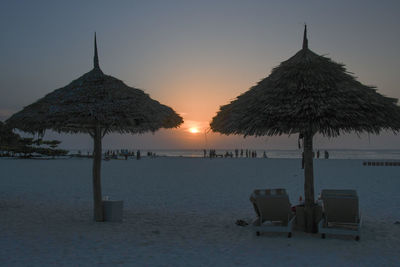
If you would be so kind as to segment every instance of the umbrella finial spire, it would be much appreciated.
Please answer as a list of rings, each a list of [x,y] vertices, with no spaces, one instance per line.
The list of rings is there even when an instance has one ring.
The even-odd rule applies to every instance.
[[[96,37],[96,33],[95,31],[94,42],[94,68],[99,68],[99,62],[98,58],[97,45]]]
[[[305,23],[304,27],[304,31],[303,42],[303,47],[301,48],[305,49],[308,49],[308,45],[307,32],[307,26]]]

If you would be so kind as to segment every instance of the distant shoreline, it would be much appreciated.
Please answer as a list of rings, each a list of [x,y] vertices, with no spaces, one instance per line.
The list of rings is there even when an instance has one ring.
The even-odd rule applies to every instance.
[[[329,159],[349,159],[372,160],[400,160],[400,149],[380,149],[374,150],[358,149],[333,149],[327,150],[329,153]],[[157,158],[161,157],[184,158],[204,158],[204,150],[200,149],[140,149],[142,159],[143,158]],[[269,150],[257,149],[255,150],[248,150],[257,152],[257,158],[263,158],[263,154],[265,150],[267,158],[276,159],[300,159],[302,154],[302,150]],[[91,158],[92,151],[85,150],[81,149],[79,154],[79,150],[70,150],[68,156],[60,157],[55,158],[62,159],[74,157],[77,158]],[[246,157],[246,153],[244,149],[242,157],[239,149],[238,157],[236,157],[235,150],[233,149],[216,149],[219,158],[224,158],[227,152],[231,154],[232,158],[247,158],[251,159],[251,157]],[[108,152],[115,153],[115,157],[119,159],[124,159],[124,155],[121,151],[116,149],[114,150],[103,149],[104,154]],[[136,157],[137,150],[126,150],[132,152],[133,156],[129,156],[129,159],[135,159]],[[52,157],[48,157],[34,156],[35,159],[52,159]],[[323,159],[323,152],[326,150],[320,150],[320,159]],[[209,150],[206,150],[206,157],[209,157]],[[23,157],[14,157],[17,158],[25,158]]]

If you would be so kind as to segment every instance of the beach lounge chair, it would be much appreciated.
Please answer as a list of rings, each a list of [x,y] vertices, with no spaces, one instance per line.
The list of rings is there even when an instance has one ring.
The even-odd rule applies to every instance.
[[[263,190],[254,190],[254,191],[250,198],[258,217],[253,223],[253,226],[256,232],[257,236],[262,232],[283,232],[287,233],[289,238],[291,237],[292,233],[292,224],[294,220],[295,216],[291,211],[291,207],[288,196],[285,189],[267,189]]]
[[[326,238],[326,234],[349,235],[353,235],[357,241],[360,239],[360,230],[362,222],[359,210],[359,205],[357,193],[355,190],[321,190],[321,197],[323,205],[323,219],[319,223],[318,228],[322,238]]]

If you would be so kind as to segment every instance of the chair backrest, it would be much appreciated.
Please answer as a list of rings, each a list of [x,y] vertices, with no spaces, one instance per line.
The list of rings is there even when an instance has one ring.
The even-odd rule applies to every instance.
[[[357,194],[356,190],[350,189],[323,189],[321,192],[321,197],[328,196],[328,195],[341,196],[353,196],[357,197]]]
[[[359,215],[359,207],[358,198],[357,194],[355,190],[322,190],[321,197],[323,201],[324,209],[324,213],[326,218],[328,222],[345,223],[358,223]]]
[[[257,209],[259,211],[261,222],[270,221],[280,221],[286,225],[290,217],[291,212],[289,198],[287,194],[285,189],[267,189],[265,190],[255,190],[251,198]]]

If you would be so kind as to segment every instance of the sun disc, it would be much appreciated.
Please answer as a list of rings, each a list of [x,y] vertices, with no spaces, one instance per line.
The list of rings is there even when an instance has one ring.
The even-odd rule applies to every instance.
[[[199,132],[198,128],[194,127],[193,127],[189,129],[189,132],[195,134],[193,133],[198,133]]]

